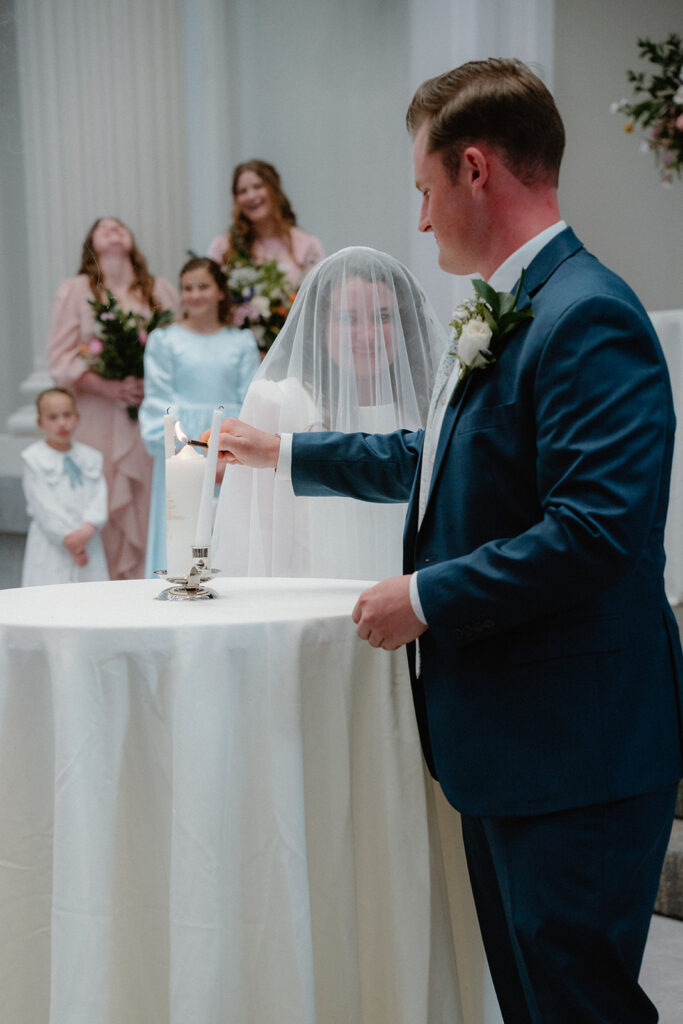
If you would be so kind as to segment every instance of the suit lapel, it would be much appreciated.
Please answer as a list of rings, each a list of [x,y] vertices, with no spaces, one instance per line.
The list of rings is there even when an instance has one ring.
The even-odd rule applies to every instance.
[[[584,247],[570,228],[566,228],[552,239],[532,261],[526,271],[516,309],[522,310],[530,307],[532,298],[542,287],[562,263]],[[472,389],[472,381],[476,374],[489,374],[495,372],[496,364],[483,370],[474,370],[459,384],[454,404],[449,404],[446,410],[435,454],[435,458],[423,522],[427,518],[426,513],[433,496],[437,479],[455,427],[468,396]],[[413,498],[409,520],[416,530],[418,516],[413,514],[418,503],[417,488]]]

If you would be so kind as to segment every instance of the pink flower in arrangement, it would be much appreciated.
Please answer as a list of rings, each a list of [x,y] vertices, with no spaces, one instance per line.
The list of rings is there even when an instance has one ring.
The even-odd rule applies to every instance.
[[[112,321],[116,320],[116,314],[112,312],[103,312],[100,316],[100,321]]]
[[[103,344],[98,338],[94,338],[89,341],[87,348],[90,355],[97,356],[101,354],[103,350]]]
[[[675,124],[676,128],[680,131],[683,131],[683,113],[677,117]]]
[[[146,331],[140,329],[139,334],[139,341],[142,346],[144,346],[148,339],[148,335]]]
[[[248,303],[243,303],[238,305],[233,314],[233,322],[236,327],[240,328],[244,326],[245,322],[258,318],[258,314],[254,308]]]

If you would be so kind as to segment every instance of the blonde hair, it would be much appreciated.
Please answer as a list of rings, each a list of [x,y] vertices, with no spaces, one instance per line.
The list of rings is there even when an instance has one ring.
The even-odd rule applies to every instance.
[[[74,411],[77,412],[77,405],[75,396],[72,392],[64,388],[55,386],[44,389],[40,392],[35,399],[35,403],[39,419],[42,415],[41,404],[43,400],[53,394],[66,396],[71,400]]]

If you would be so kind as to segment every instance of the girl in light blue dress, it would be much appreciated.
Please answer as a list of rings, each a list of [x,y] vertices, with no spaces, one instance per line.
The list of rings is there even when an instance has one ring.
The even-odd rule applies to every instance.
[[[145,572],[147,576],[153,576],[154,570],[166,568],[165,454],[163,418],[169,408],[187,436],[196,439],[210,426],[214,409],[222,405],[224,417],[237,416],[250,381],[261,363],[255,339],[250,331],[227,326],[230,318],[230,306],[225,278],[219,266],[208,257],[194,257],[184,265],[179,275],[179,290],[184,313],[182,321],[152,332],[147,342],[144,363],[145,396],[139,411],[139,422],[143,440],[154,461]]]

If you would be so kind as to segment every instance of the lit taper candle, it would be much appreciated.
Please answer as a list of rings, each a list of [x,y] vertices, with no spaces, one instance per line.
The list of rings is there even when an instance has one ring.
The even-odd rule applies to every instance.
[[[214,410],[211,423],[211,431],[208,448],[199,508],[195,540],[195,547],[209,548],[210,543],[213,518],[213,504],[218,453],[222,407]]]

